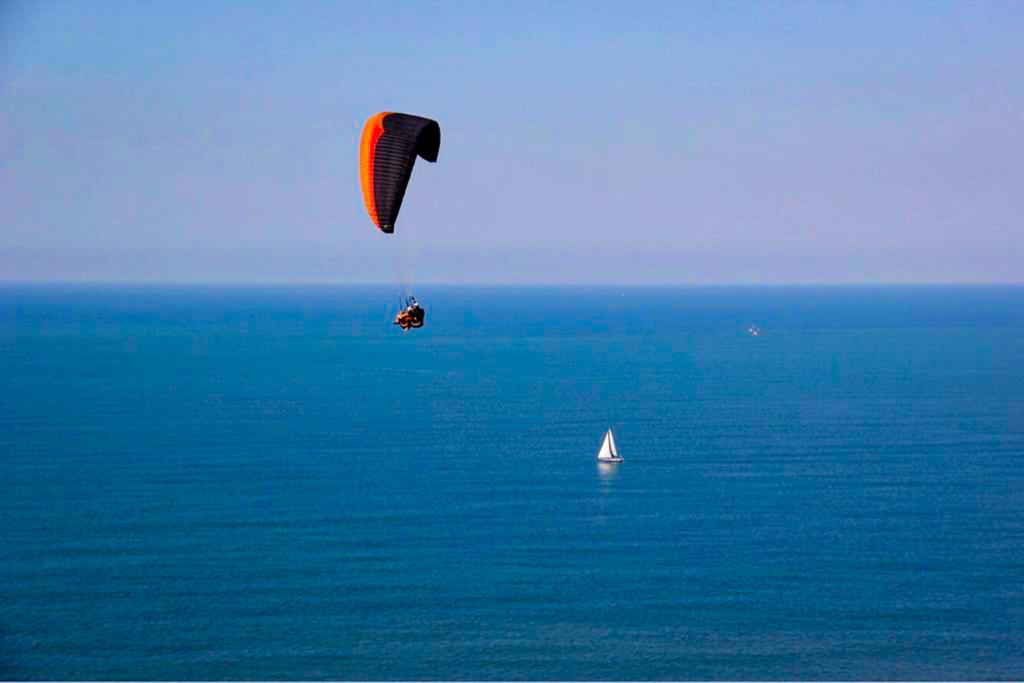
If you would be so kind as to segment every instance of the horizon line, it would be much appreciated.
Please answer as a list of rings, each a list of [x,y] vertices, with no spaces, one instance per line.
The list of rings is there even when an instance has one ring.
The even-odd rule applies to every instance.
[[[725,287],[764,288],[787,287],[1024,287],[1024,281],[809,281],[762,282],[653,282],[649,283],[585,282],[491,282],[479,281],[457,282],[428,281],[417,284],[421,287],[577,287],[600,288],[652,288],[661,287],[684,288]],[[80,280],[0,279],[0,286],[49,285],[76,286],[110,286],[209,287],[213,286],[234,287],[363,287],[402,288],[401,284],[370,281],[365,282],[270,280],[261,281],[255,280],[223,281],[213,280],[102,280],[84,279]]]

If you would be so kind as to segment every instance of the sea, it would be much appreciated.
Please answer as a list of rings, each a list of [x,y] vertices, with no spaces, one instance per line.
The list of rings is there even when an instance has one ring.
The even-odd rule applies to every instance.
[[[398,297],[389,287],[40,285],[0,285],[0,679],[223,680],[233,679],[482,680],[1024,679],[1024,287],[419,287],[427,326],[405,334],[392,324]],[[594,458],[609,427],[625,462],[604,468]]]

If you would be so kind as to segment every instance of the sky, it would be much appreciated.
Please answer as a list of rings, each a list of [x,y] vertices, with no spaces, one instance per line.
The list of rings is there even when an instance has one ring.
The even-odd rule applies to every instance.
[[[1024,3],[1016,2],[459,2],[99,2],[7,0],[0,4],[0,281],[259,282],[394,283],[397,263],[415,254],[415,281],[441,283],[702,284],[1024,282]],[[443,134],[438,164],[418,163],[394,238],[377,232],[365,212],[358,184],[358,144],[363,122],[376,111],[408,112],[437,119]]]

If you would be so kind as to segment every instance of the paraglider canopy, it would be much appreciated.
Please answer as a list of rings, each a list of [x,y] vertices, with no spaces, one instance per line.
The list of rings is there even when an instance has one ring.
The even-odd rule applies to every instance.
[[[417,155],[430,163],[437,160],[440,143],[440,129],[437,121],[413,115],[388,112],[382,112],[370,117],[364,126],[360,147],[360,178],[364,201],[371,220],[384,233],[393,233]]]

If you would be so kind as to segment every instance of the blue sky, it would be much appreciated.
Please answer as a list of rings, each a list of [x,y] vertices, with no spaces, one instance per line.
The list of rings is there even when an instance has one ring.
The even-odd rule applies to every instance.
[[[72,280],[194,282],[395,282],[390,246],[365,215],[358,187],[358,137],[365,118],[379,110],[404,111],[436,118],[443,129],[439,164],[419,166],[397,230],[417,241],[419,282],[684,283],[1024,282],[1024,4],[1012,2],[787,3],[597,3],[7,2],[0,9],[0,280]]]

